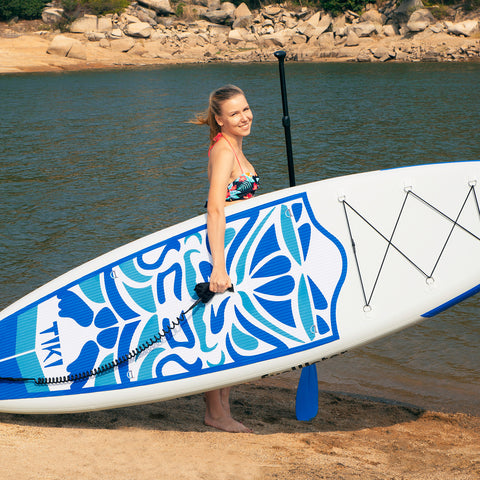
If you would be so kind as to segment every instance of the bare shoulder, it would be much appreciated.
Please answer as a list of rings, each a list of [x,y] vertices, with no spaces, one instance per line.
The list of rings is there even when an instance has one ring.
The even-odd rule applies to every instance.
[[[214,145],[210,153],[208,169],[209,169],[209,175],[213,174],[213,170],[226,172],[230,175],[233,169],[234,165],[234,156],[233,152],[230,147],[223,142],[219,142]]]

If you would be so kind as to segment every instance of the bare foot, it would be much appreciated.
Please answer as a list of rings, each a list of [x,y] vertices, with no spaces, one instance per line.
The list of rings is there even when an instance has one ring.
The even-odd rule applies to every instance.
[[[219,418],[213,418],[209,416],[205,415],[205,424],[214,428],[224,431],[234,433],[252,433],[253,431],[241,423],[235,420],[231,417],[224,416]]]

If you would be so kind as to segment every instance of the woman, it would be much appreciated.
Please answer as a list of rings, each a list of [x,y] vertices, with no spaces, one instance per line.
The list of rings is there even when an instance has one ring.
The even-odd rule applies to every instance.
[[[226,269],[224,249],[224,242],[226,222],[224,209],[230,202],[243,200],[252,197],[258,187],[259,180],[253,167],[242,152],[242,139],[250,134],[253,116],[243,91],[236,86],[226,85],[211,93],[208,110],[202,115],[198,115],[192,123],[209,125],[210,129],[210,143],[208,169],[209,187],[207,206],[207,231],[212,257],[212,270],[210,278],[210,290],[217,293],[226,291],[232,284]],[[206,404],[205,424],[228,432],[252,432],[249,428],[231,417],[229,401],[230,387],[205,393]]]

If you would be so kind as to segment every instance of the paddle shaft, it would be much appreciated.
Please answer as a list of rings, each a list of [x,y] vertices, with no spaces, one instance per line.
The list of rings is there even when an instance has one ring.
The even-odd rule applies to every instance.
[[[286,53],[285,51],[278,51],[274,53],[279,62],[279,67],[281,90],[283,110],[283,115],[282,122],[285,132],[286,147],[288,167],[290,187],[294,186],[296,185],[293,159],[291,135],[290,124],[290,119],[288,111],[288,105],[286,87],[284,64]]]

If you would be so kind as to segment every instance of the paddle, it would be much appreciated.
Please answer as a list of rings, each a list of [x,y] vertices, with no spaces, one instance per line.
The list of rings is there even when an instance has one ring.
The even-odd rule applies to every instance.
[[[305,421],[313,419],[318,414],[318,386],[316,365],[308,365],[302,369],[296,396],[296,416],[298,420]],[[286,51],[278,51],[274,53],[279,62],[279,69],[281,89],[283,112],[282,122],[285,132],[286,148],[288,164],[290,187],[296,186],[295,179],[290,124],[290,119],[288,111],[288,106],[284,66],[284,62],[286,55]]]

